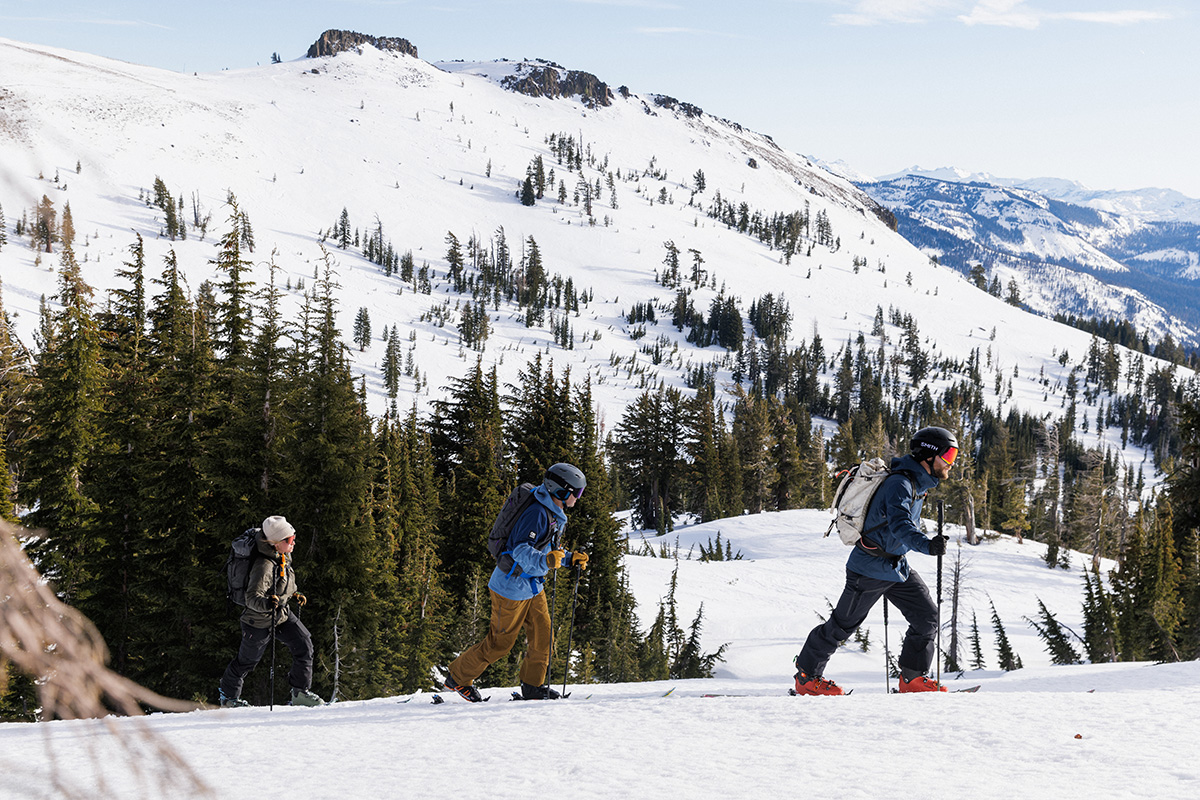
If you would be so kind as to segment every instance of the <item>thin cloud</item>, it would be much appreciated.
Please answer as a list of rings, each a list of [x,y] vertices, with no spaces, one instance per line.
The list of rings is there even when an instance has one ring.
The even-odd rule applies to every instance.
[[[150,27],[165,30],[174,30],[171,26],[139,20],[111,19],[88,19],[65,17],[30,17],[0,16],[0,21],[13,22],[29,22],[63,24],[103,25],[110,26],[139,27]]]
[[[966,25],[986,25],[1035,29],[1045,22],[1058,21],[1069,21],[1113,25],[1130,25],[1171,19],[1173,15],[1166,12],[1136,9],[1108,11],[1083,11],[1053,12],[1031,7],[1023,0],[981,0],[968,13],[957,18]]]
[[[942,19],[953,12],[962,24],[1034,29],[1047,22],[1066,21],[1113,25],[1131,25],[1172,19],[1174,15],[1168,12],[1138,9],[1106,11],[1049,11],[1032,6],[1025,0],[976,0],[973,4],[965,0],[855,0],[851,11],[832,15],[833,24],[865,26],[869,25],[918,23]],[[961,13],[969,5],[969,11]]]
[[[962,0],[858,0],[854,3],[852,12],[833,15],[834,24],[863,26],[868,25],[922,22],[941,15],[946,12],[958,10],[963,6]]]

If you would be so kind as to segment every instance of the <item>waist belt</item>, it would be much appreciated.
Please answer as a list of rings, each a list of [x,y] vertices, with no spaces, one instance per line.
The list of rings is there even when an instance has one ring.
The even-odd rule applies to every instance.
[[[894,568],[899,566],[901,556],[891,554],[886,551],[878,544],[864,535],[861,535],[855,545],[856,548],[870,556],[888,560]]]

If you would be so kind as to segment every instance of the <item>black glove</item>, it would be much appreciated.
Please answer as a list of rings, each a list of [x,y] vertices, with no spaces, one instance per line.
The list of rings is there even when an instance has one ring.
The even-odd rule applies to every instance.
[[[947,547],[948,537],[943,535],[939,535],[929,539],[929,554],[932,556],[939,556],[945,554]]]

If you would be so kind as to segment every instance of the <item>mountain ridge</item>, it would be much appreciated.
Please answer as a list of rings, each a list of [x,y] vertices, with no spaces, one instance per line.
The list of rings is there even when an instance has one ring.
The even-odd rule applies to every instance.
[[[5,174],[0,201],[11,226],[44,195],[73,208],[83,271],[102,303],[136,231],[144,235],[150,266],[176,250],[192,291],[215,276],[211,260],[233,194],[252,220],[259,244],[252,276],[264,286],[273,248],[288,308],[295,309],[325,246],[337,265],[342,304],[339,321],[349,341],[355,309],[365,309],[376,326],[397,329],[421,374],[403,379],[400,404],[424,404],[479,357],[511,382],[522,364],[540,352],[592,378],[602,417],[611,425],[636,394],[661,382],[683,388],[698,370],[713,376],[724,397],[733,396],[735,354],[716,345],[696,346],[674,324],[631,322],[631,307],[651,303],[664,317],[682,288],[701,313],[723,296],[745,309],[769,293],[790,303],[792,345],[818,334],[835,349],[860,338],[897,353],[900,333],[886,320],[910,315],[921,323],[921,340],[934,356],[966,362],[974,351],[989,350],[991,369],[1006,371],[996,402],[1048,414],[1060,408],[1049,388],[1066,385],[1071,366],[1059,358],[1085,354],[1091,335],[1036,317],[983,293],[894,233],[880,204],[854,185],[734,122],[654,100],[658,95],[616,92],[612,106],[592,108],[568,98],[528,97],[497,85],[517,62],[453,62],[452,72],[409,55],[367,45],[337,55],[202,75],[188,75],[0,40],[0,62],[12,77],[8,120],[25,128],[28,137],[0,136]],[[503,233],[517,261],[535,237],[550,276],[560,276],[592,298],[573,313],[555,309],[544,327],[526,327],[521,311],[504,302],[489,309],[492,336],[477,352],[461,340],[462,298],[447,281],[447,234],[490,251]],[[24,341],[33,341],[40,296],[53,297],[56,258],[10,242],[0,251],[5,302]],[[354,247],[342,250],[326,238],[344,209],[360,237],[376,231],[431,272],[429,294],[388,274]],[[384,345],[379,336],[351,354],[374,411],[389,403],[380,373]],[[171,241],[148,187],[158,177],[184,208],[188,239]],[[539,157],[565,199],[549,193],[528,208],[519,201],[520,188]],[[683,287],[663,285],[668,242],[705,281]],[[790,213],[805,221],[793,246],[769,235]],[[568,347],[548,328],[569,321]],[[951,385],[953,376],[935,375],[933,391]],[[565,142],[575,149],[571,166],[558,153]]]

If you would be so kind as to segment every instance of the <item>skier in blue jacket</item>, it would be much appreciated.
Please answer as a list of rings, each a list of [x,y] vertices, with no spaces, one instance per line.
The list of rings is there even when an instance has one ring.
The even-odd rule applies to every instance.
[[[905,555],[911,551],[937,556],[945,553],[947,536],[925,537],[920,528],[920,516],[926,492],[948,477],[957,454],[957,439],[953,433],[937,426],[919,429],[911,441],[910,454],[892,460],[890,475],[872,498],[863,526],[863,534],[847,560],[845,589],[828,620],[811,631],[796,661],[795,687],[798,695],[840,695],[845,692],[834,682],[823,677],[824,668],[841,642],[849,639],[881,596],[892,602],[909,623],[898,662],[901,672],[899,692],[947,691],[926,675],[933,661],[938,620],[937,607],[922,579],[910,566]]]
[[[574,506],[586,487],[586,478],[577,467],[559,462],[548,469],[541,484],[533,493],[534,500],[518,517],[511,530],[503,555],[511,556],[511,567],[505,558],[494,569],[488,584],[491,601],[490,630],[484,639],[461,653],[449,666],[444,686],[472,703],[483,699],[473,682],[494,662],[508,654],[514,645],[520,631],[525,630],[528,647],[520,669],[522,699],[557,699],[560,695],[546,684],[551,644],[551,621],[543,587],[546,574],[563,565],[587,568],[587,553],[560,550],[561,537],[567,523],[566,509]]]

